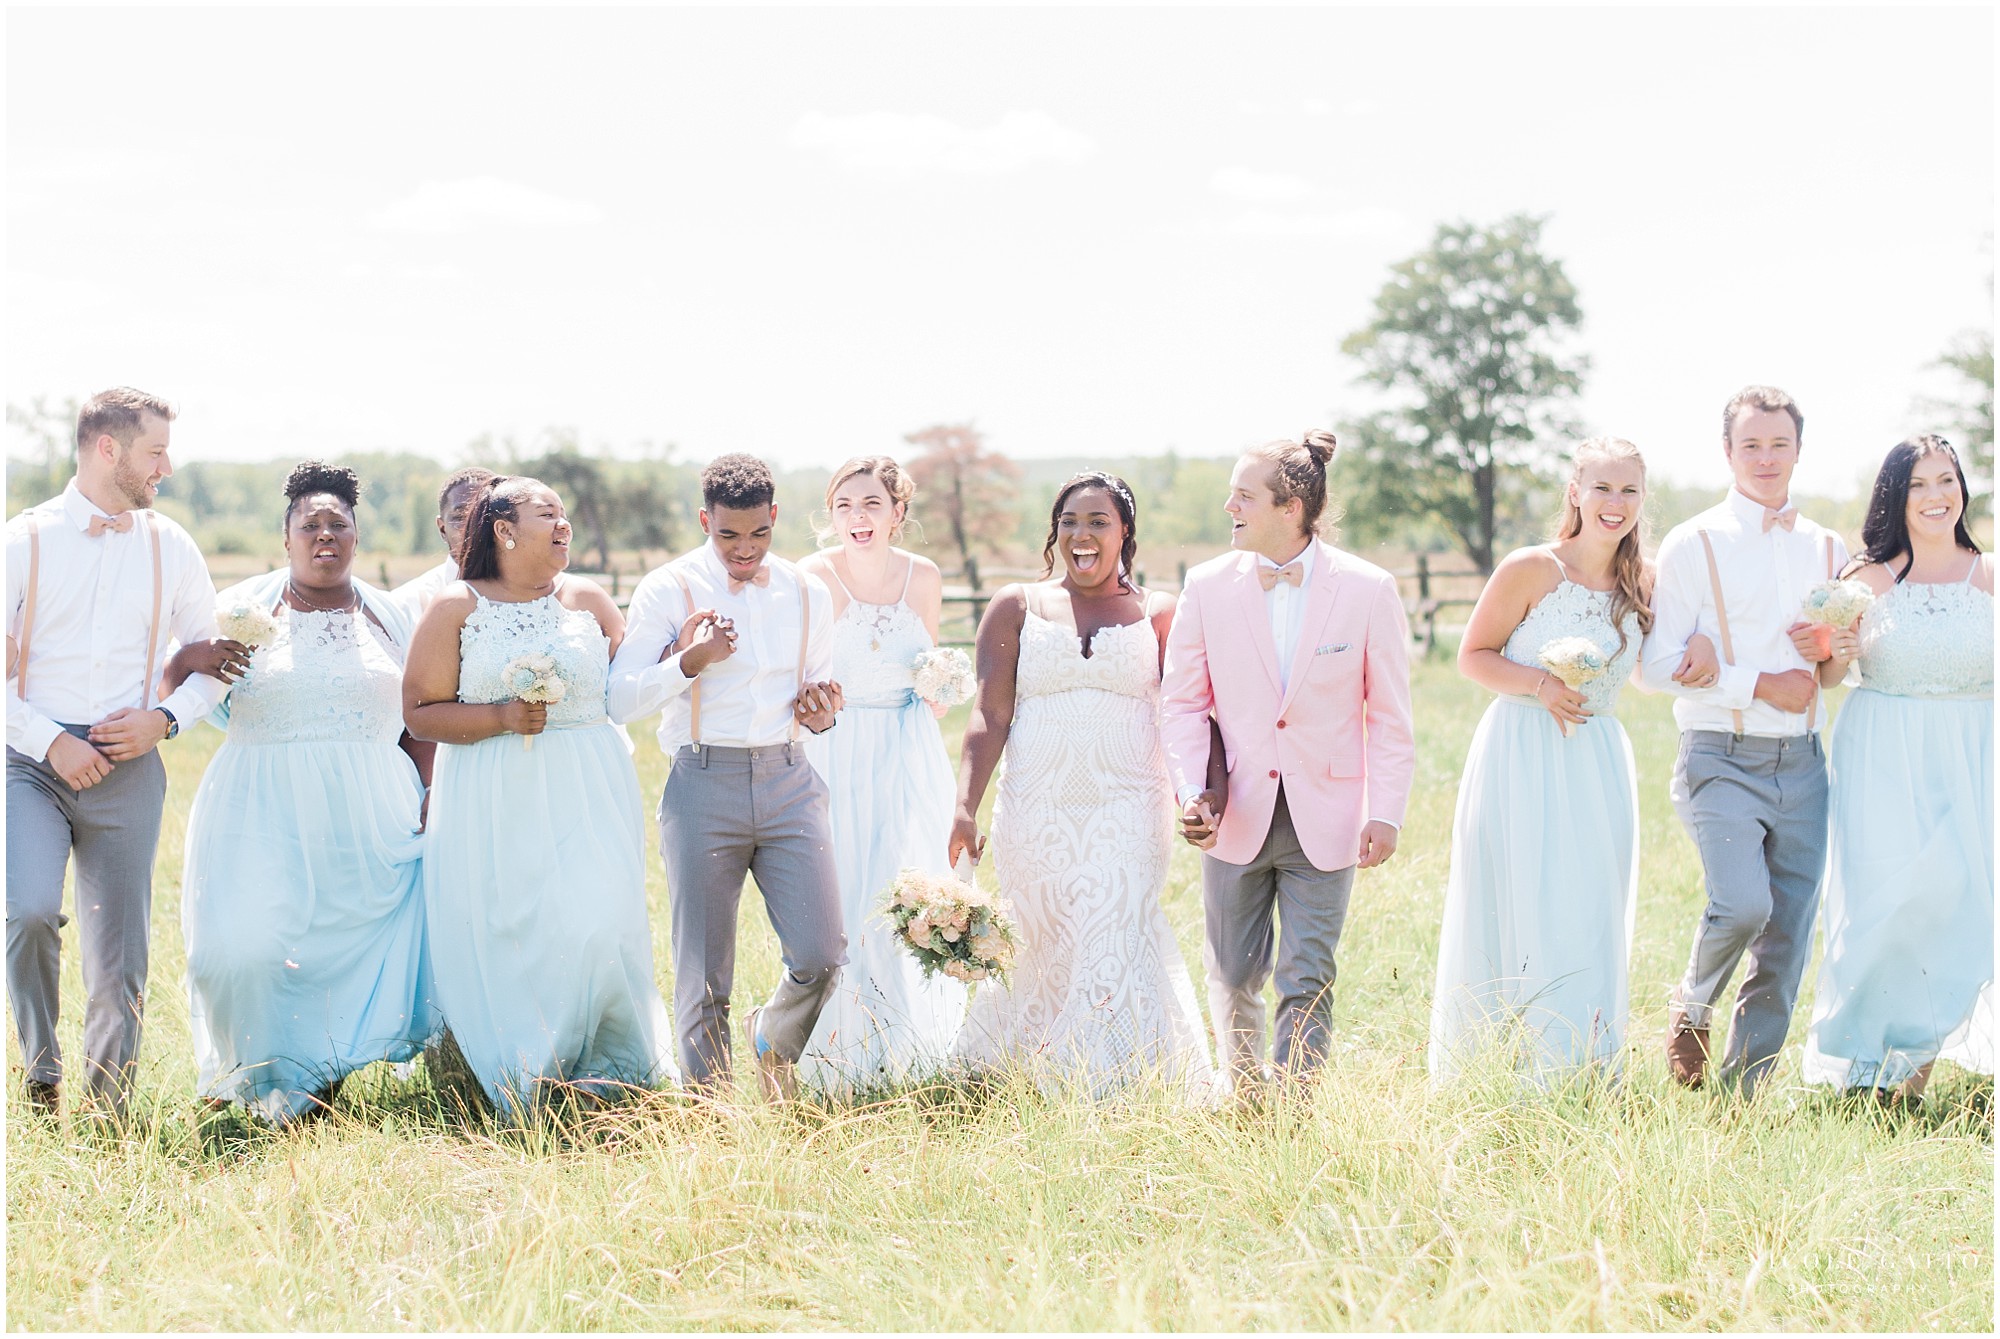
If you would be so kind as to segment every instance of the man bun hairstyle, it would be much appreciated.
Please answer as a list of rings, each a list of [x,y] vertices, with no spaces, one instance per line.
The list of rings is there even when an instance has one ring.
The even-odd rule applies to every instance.
[[[130,387],[116,387],[94,394],[80,409],[76,427],[76,445],[80,452],[96,441],[97,437],[108,433],[124,447],[129,447],[141,428],[144,416],[153,415],[170,422],[175,418],[175,410],[163,399]]]
[[[1732,434],[1734,420],[1739,410],[1746,407],[1769,412],[1785,411],[1793,420],[1795,437],[1802,446],[1803,428],[1803,414],[1795,401],[1785,392],[1775,387],[1764,385],[1751,385],[1743,388],[1730,399],[1723,412],[1722,435],[1726,450],[1733,449]]]
[[[1278,439],[1251,449],[1245,454],[1271,462],[1274,468],[1271,484],[1275,506],[1283,507],[1296,497],[1303,503],[1302,523],[1306,534],[1316,533],[1327,502],[1327,470],[1338,446],[1334,432],[1314,428],[1302,434],[1300,440]]]
[[[761,460],[746,453],[729,453],[712,460],[702,472],[701,481],[704,508],[712,512],[718,507],[739,510],[769,506],[775,503],[775,480],[769,467]]]
[[[281,526],[288,526],[300,499],[322,493],[331,494],[343,502],[352,517],[358,507],[360,479],[352,468],[329,465],[317,460],[305,460],[294,466],[283,484],[287,502]]]

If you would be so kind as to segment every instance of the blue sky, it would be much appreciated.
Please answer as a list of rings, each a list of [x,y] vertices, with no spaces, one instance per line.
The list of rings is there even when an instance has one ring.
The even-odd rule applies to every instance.
[[[1741,383],[1770,380],[1794,392],[1809,416],[1803,489],[1843,493],[1922,418],[1912,404],[1941,383],[1924,368],[1959,330],[1992,320],[1993,20],[1989,10],[817,10],[11,10],[7,17],[7,399],[60,398],[127,381],[176,400],[180,457],[254,459],[406,448],[457,461],[472,438],[563,425],[617,449],[670,441],[691,459],[744,448],[796,466],[888,449],[926,423],[971,418],[1014,455],[1214,454],[1337,420],[1370,402],[1339,351],[1393,262],[1424,244],[1438,220],[1536,211],[1580,290],[1595,369],[1579,411],[1589,427],[1634,438],[1664,478],[1721,484],[1717,411]]]

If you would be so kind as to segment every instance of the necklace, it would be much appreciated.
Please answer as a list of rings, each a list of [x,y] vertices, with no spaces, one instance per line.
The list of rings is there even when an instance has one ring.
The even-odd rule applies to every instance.
[[[359,608],[361,603],[359,593],[350,587],[350,597],[338,605],[325,605],[317,604],[303,593],[292,578],[288,575],[286,583],[289,594],[308,610],[316,612],[352,612]]]

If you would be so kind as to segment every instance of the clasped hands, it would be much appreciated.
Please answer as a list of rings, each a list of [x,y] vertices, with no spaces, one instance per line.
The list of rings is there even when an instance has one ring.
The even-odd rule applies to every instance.
[[[732,657],[737,648],[738,634],[732,619],[721,615],[714,609],[697,609],[684,620],[678,637],[661,653],[664,660],[678,647],[682,672],[692,679],[707,667]],[[801,727],[814,734],[822,733],[836,723],[837,714],[844,706],[844,697],[838,682],[827,680],[806,682],[793,701],[794,718]]]
[[[1182,835],[1189,844],[1201,850],[1211,849],[1216,844],[1223,802],[1214,790],[1207,789],[1191,797],[1181,810]],[[1379,820],[1371,820],[1362,828],[1357,855],[1357,868],[1368,869],[1381,865],[1393,854],[1397,846],[1399,832],[1393,825]]]

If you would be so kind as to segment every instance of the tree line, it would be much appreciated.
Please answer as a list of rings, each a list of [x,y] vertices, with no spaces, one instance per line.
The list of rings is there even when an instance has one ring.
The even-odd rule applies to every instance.
[[[1435,553],[1456,550],[1484,574],[1509,547],[1545,536],[1570,445],[1582,433],[1573,413],[1591,366],[1579,343],[1584,314],[1574,284],[1541,244],[1542,218],[1516,214],[1492,224],[1442,223],[1425,249],[1392,266],[1365,325],[1342,343],[1361,383],[1379,391],[1383,407],[1334,426],[1342,444],[1330,483],[1345,542]],[[1143,501],[1141,544],[1217,549],[1228,543],[1228,521],[1220,510],[1232,460],[1164,454],[1116,460],[1012,460],[970,422],[924,426],[885,450],[902,460],[918,485],[910,541],[980,590],[981,563],[1038,564],[1053,496],[1064,477],[1084,467],[1118,470]],[[571,428],[549,428],[529,442],[486,436],[469,443],[452,465],[415,453],[358,453],[344,459],[364,480],[360,521],[368,549],[393,555],[435,552],[436,488],[452,467],[469,463],[541,478],[564,496],[582,551],[597,570],[613,570],[619,555],[673,554],[698,542],[699,462],[670,444],[620,452],[585,445]],[[178,466],[158,503],[212,554],[277,554],[278,506],[288,460],[253,463],[194,461]],[[1954,393],[1914,406],[1954,438],[1989,507],[1993,438],[1992,331],[1955,336],[1935,364],[1953,377]],[[56,492],[72,471],[76,403],[9,405],[8,514]],[[812,519],[821,507],[829,463],[778,472],[778,550],[798,553],[813,545]],[[1713,490],[1657,489],[1654,510],[1665,525],[1708,504]],[[1842,528],[1858,527],[1861,499],[1837,500],[1813,513]]]

